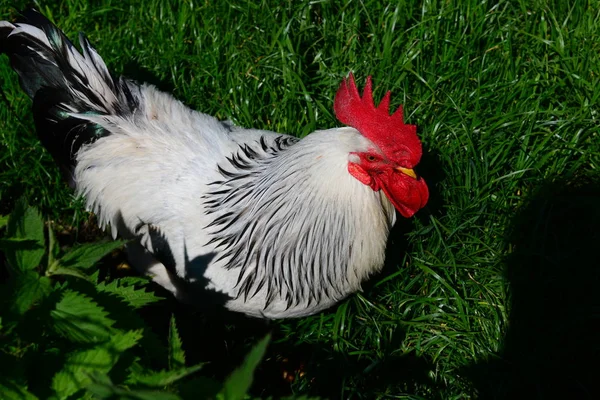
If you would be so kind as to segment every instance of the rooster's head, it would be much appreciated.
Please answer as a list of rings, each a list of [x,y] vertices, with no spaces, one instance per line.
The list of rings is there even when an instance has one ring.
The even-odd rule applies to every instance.
[[[344,79],[335,97],[334,110],[339,121],[356,129],[373,144],[367,151],[350,153],[348,168],[350,174],[364,184],[370,186],[374,191],[382,190],[398,211],[405,217],[410,217],[427,203],[429,193],[425,181],[416,175],[413,169],[419,162],[422,154],[422,145],[416,133],[416,126],[404,124],[402,107],[398,108],[393,114],[389,114],[390,94],[389,90],[376,108],[372,95],[372,80],[368,76],[362,98],[359,93],[351,73],[348,79]]]

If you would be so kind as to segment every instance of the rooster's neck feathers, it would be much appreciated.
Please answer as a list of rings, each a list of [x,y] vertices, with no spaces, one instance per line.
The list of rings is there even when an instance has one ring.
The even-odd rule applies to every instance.
[[[376,269],[383,261],[380,257],[369,253],[369,249],[384,250],[387,233],[394,221],[395,213],[387,198],[354,180],[346,170],[348,152],[330,144],[342,136],[350,147],[369,145],[354,129],[344,128],[320,132],[301,141],[291,137],[278,137],[269,144],[263,137],[253,145],[245,144],[218,167],[223,179],[210,183],[210,190],[204,197],[204,205],[213,222],[204,227],[212,235],[206,246],[214,246],[218,253],[215,264],[222,263],[224,268],[237,271],[236,293],[244,302],[260,293],[267,310],[275,297],[285,299],[287,308],[303,305],[307,306],[339,300],[347,295],[347,288],[359,289],[361,281],[374,269],[366,267],[365,261]],[[378,232],[368,231],[366,226],[381,228]]]

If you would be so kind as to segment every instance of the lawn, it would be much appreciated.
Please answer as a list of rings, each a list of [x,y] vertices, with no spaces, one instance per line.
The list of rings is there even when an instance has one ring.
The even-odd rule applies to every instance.
[[[138,312],[161,337],[166,337],[171,313],[175,314],[190,363],[209,362],[204,373],[220,381],[236,367],[250,346],[270,331],[273,339],[256,373],[251,395],[262,397],[309,394],[330,398],[546,398],[557,394],[570,398],[596,398],[599,348],[598,335],[600,271],[600,180],[596,171],[600,166],[600,1],[402,1],[397,5],[376,1],[304,1],[68,0],[35,2],[36,6],[73,39],[83,30],[114,73],[156,84],[193,108],[245,126],[304,136],[317,129],[339,126],[332,109],[333,97],[342,78],[352,71],[361,83],[372,74],[377,99],[391,89],[393,108],[403,103],[407,122],[417,124],[425,155],[418,171],[430,185],[430,204],[410,220],[401,219],[391,235],[385,270],[365,284],[364,291],[321,314],[297,320],[265,322],[227,314],[210,317],[169,299],[143,308]],[[58,238],[68,244],[103,239],[84,207],[61,180],[52,160],[36,140],[29,101],[4,56],[0,61],[0,214],[8,214],[22,194],[63,232]],[[29,2],[0,0],[0,18],[10,20]]]

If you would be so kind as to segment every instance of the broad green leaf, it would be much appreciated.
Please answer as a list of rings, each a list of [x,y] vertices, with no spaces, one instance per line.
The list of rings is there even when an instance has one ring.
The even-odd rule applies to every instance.
[[[71,268],[81,268],[86,269],[93,266],[102,258],[114,250],[122,246],[126,242],[122,241],[108,241],[110,242],[87,243],[76,247],[66,254],[59,260],[59,264],[64,267]]]
[[[22,273],[16,273],[9,282],[12,294],[10,297],[12,301],[11,310],[16,314],[21,315],[31,308],[32,305],[50,293],[51,289],[51,282],[49,278],[40,275],[33,271],[26,271]]]
[[[108,373],[116,363],[123,351],[135,345],[141,337],[141,331],[132,331],[126,332],[114,331],[109,341],[89,349],[74,352],[68,355],[62,370],[55,375],[52,382],[52,387],[62,399],[67,397],[84,388],[92,382],[92,377],[93,373]]]
[[[136,345],[143,337],[143,333],[141,329],[139,330],[134,330],[125,332],[117,331],[111,335],[110,344],[116,351],[122,352]]]
[[[118,395],[121,389],[113,384],[109,376],[103,373],[98,372],[94,372],[90,374],[91,382],[86,388],[89,394],[93,395],[95,397],[93,398],[108,399],[112,398]]]
[[[22,250],[20,251],[29,250],[37,250],[39,246],[36,241],[28,239],[18,238],[5,238],[0,240],[0,250],[7,251],[11,251]]]
[[[89,275],[89,280],[92,282],[97,284],[99,282],[100,276],[100,271],[99,269],[95,269],[94,272]]]
[[[131,372],[127,380],[127,383],[133,385],[140,385],[155,388],[159,388],[167,386],[183,378],[196,372],[202,368],[204,364],[199,364],[191,367],[168,371],[164,370],[156,372],[146,370],[138,364],[134,364],[129,372]]]
[[[100,306],[88,297],[80,293],[69,290],[66,290],[63,297],[56,305],[56,307],[51,313],[54,329],[63,336],[75,342],[88,343],[94,343],[106,341],[110,338],[111,328],[115,322],[107,317],[108,313]]]
[[[73,276],[82,279],[86,280],[91,281],[91,277],[87,275],[78,269],[58,266],[59,267],[50,268],[48,272],[49,277],[50,276],[65,275]]]
[[[147,276],[128,276],[120,278],[119,277],[119,282],[121,286],[143,285],[147,285],[151,282],[152,282],[151,278]]]
[[[97,290],[102,292],[114,294],[118,296],[135,308],[139,308],[151,303],[157,302],[164,299],[156,296],[153,292],[148,292],[143,288],[136,288],[133,286],[126,286],[121,284],[121,279],[117,279],[107,284],[108,283],[103,282],[97,285]]]
[[[122,399],[145,400],[179,400],[182,398],[175,394],[167,392],[144,390],[127,390],[114,386],[103,385],[97,383],[93,383],[87,386],[88,392],[95,396],[93,398],[108,399]]]
[[[170,321],[169,338],[169,369],[175,369],[185,367],[185,354],[182,343],[176,324],[175,316],[173,314]]]
[[[27,388],[7,378],[0,377],[0,395],[3,400],[34,400],[39,399],[27,390]]]
[[[0,229],[7,225],[8,224],[9,216],[5,215],[0,215]]]
[[[68,397],[84,387],[91,382],[89,374],[94,371],[108,373],[112,368],[118,359],[119,353],[109,348],[102,346],[97,347],[72,353],[68,355],[63,369],[54,376],[52,383],[52,387],[61,398]]]
[[[11,214],[7,226],[6,237],[10,239],[22,239],[29,240],[33,242],[31,247],[26,249],[5,249],[5,254],[10,264],[14,268],[23,271],[34,269],[39,266],[45,251],[44,228],[44,223],[40,215],[36,209],[28,206],[24,200],[19,200]]]
[[[93,398],[108,399],[128,399],[151,400],[178,400],[181,398],[173,393],[145,390],[127,390],[124,388],[114,385],[108,376],[104,374],[96,373],[92,375],[92,382],[87,387],[87,392],[95,397]]]
[[[267,335],[253,347],[240,367],[239,367],[228,377],[224,383],[222,394],[225,400],[233,400],[244,399],[247,392],[251,386],[253,379],[254,370],[258,365],[263,357],[270,339],[270,335]]]
[[[57,258],[60,251],[60,248],[58,244],[53,230],[50,223],[47,227],[48,235],[48,266],[52,266]]]

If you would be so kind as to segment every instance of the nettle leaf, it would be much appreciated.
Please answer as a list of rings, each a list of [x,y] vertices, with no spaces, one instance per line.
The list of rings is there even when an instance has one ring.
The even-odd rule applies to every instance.
[[[255,345],[246,357],[241,366],[234,370],[232,374],[228,377],[224,383],[223,390],[221,393],[226,400],[231,400],[244,399],[247,392],[252,385],[254,371],[264,356],[267,346],[270,340],[270,335],[267,335]]]
[[[48,275],[52,276],[61,275],[67,275],[72,276],[89,281],[93,280],[87,275],[79,270],[79,269],[63,267],[58,266],[57,268],[56,266],[52,268],[49,268],[48,273]]]
[[[118,332],[111,336],[110,345],[115,349],[120,352],[122,352],[134,346],[142,339],[143,335],[143,330],[141,329],[124,332]]]
[[[121,286],[146,285],[147,285],[152,282],[151,278],[147,276],[127,276],[125,277],[119,278],[119,282]]]
[[[191,367],[186,367],[175,370],[168,371],[164,370],[156,372],[152,371],[149,371],[135,362],[130,369],[130,374],[127,380],[127,384],[134,385],[140,385],[155,388],[162,388],[174,383],[179,380],[200,370],[204,366],[204,362]]]
[[[51,283],[50,279],[33,271],[26,271],[24,272],[15,274],[9,282],[11,293],[10,299],[12,303],[10,307],[11,311],[19,315],[23,314],[27,311],[37,302],[46,296],[51,292]]]
[[[37,249],[37,242],[33,240],[20,238],[5,238],[0,240],[0,250],[6,251],[25,250],[33,250]]]
[[[98,284],[100,279],[100,270],[98,269],[96,269],[92,274],[88,276],[89,280],[93,283]]]
[[[24,200],[19,200],[16,205],[8,220],[7,227],[6,238],[11,239],[21,239],[30,242],[28,248],[10,247],[4,250],[8,261],[12,267],[21,271],[31,270],[38,267],[44,255],[45,250],[44,227],[44,223],[37,209],[28,206]]]
[[[49,266],[53,265],[58,256],[60,250],[60,246],[59,246],[55,236],[54,231],[49,223],[47,228],[48,234],[48,264]]]
[[[169,340],[168,344],[169,348],[169,369],[175,369],[185,367],[185,354],[182,343],[176,324],[175,316],[173,314],[170,321]]]
[[[102,258],[114,250],[124,245],[127,242],[121,241],[111,241],[107,242],[90,243],[79,245],[66,254],[59,260],[59,264],[63,267],[68,268],[81,268],[86,269],[92,267]]]
[[[7,225],[8,224],[9,216],[5,215],[0,215],[0,229]]]
[[[111,331],[114,321],[107,317],[108,313],[100,306],[90,298],[80,293],[70,290],[65,290],[64,297],[56,304],[56,308],[50,312],[55,331],[70,340],[82,343],[96,343],[108,340],[111,336]]]
[[[126,350],[134,346],[141,339],[142,335],[141,331],[130,331],[126,332],[114,331],[108,342],[96,346],[92,348],[73,352],[68,355],[62,369],[54,377],[52,383],[52,387],[60,398],[64,398],[70,396],[89,385],[92,381],[92,377],[93,373],[108,373],[118,361],[120,355]]]
[[[134,308],[140,308],[148,304],[163,300],[164,298],[156,296],[153,292],[146,292],[145,288],[137,288],[133,286],[122,285],[120,278],[108,283],[103,282],[97,285],[97,290],[102,292],[114,294],[118,296]]]
[[[95,373],[92,377],[92,383],[87,386],[88,393],[99,399],[112,399],[116,398],[127,399],[152,400],[178,400],[181,398],[173,393],[145,390],[128,390],[113,384],[109,377],[104,374]]]
[[[7,378],[0,377],[0,394],[2,395],[2,399],[9,400],[34,400],[38,399],[37,397],[28,391],[26,387],[19,384],[14,381]]]

